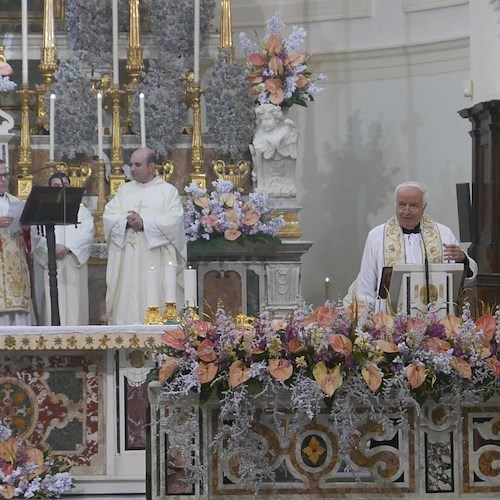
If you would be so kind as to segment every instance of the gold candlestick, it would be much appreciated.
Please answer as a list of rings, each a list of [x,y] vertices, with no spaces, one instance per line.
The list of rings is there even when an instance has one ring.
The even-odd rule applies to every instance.
[[[48,127],[48,118],[45,109],[45,94],[51,87],[53,75],[57,67],[57,51],[55,47],[54,20],[54,0],[45,0],[44,7],[42,46],[40,49],[41,55],[39,67],[41,74],[44,76],[45,82],[36,86],[37,92],[37,119],[36,123],[39,133]]]
[[[165,304],[165,308],[162,317],[162,322],[165,323],[179,323],[180,321],[180,317],[177,311],[176,305],[175,302],[168,302]]]
[[[140,34],[139,0],[130,0],[129,5],[129,27],[128,45],[126,69],[130,78],[129,84],[125,85],[127,92],[127,112],[126,127],[130,132],[132,123],[131,116],[131,105],[134,89],[139,82],[141,73],[144,69],[143,54],[143,48],[141,47]]]
[[[148,306],[147,308],[147,312],[143,322],[144,324],[153,325],[159,324],[163,324],[163,320],[160,314],[159,313],[159,308],[156,306]]]
[[[125,181],[125,176],[122,172],[123,164],[123,157],[121,137],[120,118],[120,97],[123,92],[118,86],[114,86],[110,93],[113,101],[112,114],[112,136],[111,159],[112,174],[109,175],[110,187],[110,197],[114,196]]]
[[[232,36],[231,8],[231,0],[221,0],[221,12],[220,35],[220,45],[219,49],[222,51],[225,49],[230,49],[226,51],[226,58],[225,56],[226,63],[231,63],[234,56],[234,50]]]
[[[201,126],[201,105],[200,105],[202,90],[199,82],[194,82],[194,75],[191,71],[186,78],[187,85],[186,96],[186,101],[188,105],[193,111],[193,124],[192,147],[192,158],[191,162],[195,173],[190,173],[191,181],[199,184],[201,188],[206,189],[206,174],[202,173],[203,161],[203,152]]]
[[[22,177],[17,180],[17,196],[22,200],[26,200],[32,188],[33,176],[28,174],[32,167],[30,137],[29,104],[30,96],[36,92],[30,90],[28,84],[23,84],[21,90],[17,91],[21,98],[21,129],[18,166]]]
[[[105,195],[105,164],[103,160],[99,160],[97,163],[98,167],[98,196],[97,209],[94,216],[95,220],[95,241],[101,243],[105,241],[104,235],[103,222],[103,215],[106,202]]]

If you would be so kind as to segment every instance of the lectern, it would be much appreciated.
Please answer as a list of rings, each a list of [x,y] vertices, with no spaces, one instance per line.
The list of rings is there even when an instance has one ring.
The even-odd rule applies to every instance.
[[[23,210],[20,221],[24,225],[31,225],[44,226],[47,240],[48,258],[48,266],[51,308],[51,325],[60,326],[57,278],[57,269],[55,247],[55,225],[77,224],[77,215],[85,188],[65,187],[33,186]]]
[[[428,303],[432,303],[432,310],[436,312],[438,319],[454,312],[454,308],[464,279],[464,265],[455,263],[444,263],[442,264],[428,264],[428,273],[424,264],[403,264],[384,268],[379,291],[380,297],[387,300],[393,310],[402,311],[411,316],[427,310]]]

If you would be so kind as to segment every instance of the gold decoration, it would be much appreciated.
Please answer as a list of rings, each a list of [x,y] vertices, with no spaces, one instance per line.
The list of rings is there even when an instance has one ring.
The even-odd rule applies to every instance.
[[[146,357],[144,351],[143,351],[139,349],[135,349],[130,352],[129,351],[128,356],[127,356],[131,366],[135,368],[141,368],[144,366]]]
[[[46,82],[36,86],[37,98],[37,118],[36,123],[38,131],[42,131],[48,127],[48,118],[45,109],[45,98],[46,92],[50,89],[54,73],[57,68],[57,51],[55,47],[54,18],[54,0],[45,0],[44,7],[42,46],[40,49],[41,54],[39,68]]]
[[[95,215],[95,238],[94,238],[96,242],[104,242],[103,215],[106,202],[105,195],[105,165],[104,161],[100,160],[98,162],[98,196],[97,209]]]
[[[177,310],[175,302],[168,302],[165,304],[165,308],[161,319],[162,323],[179,323],[180,321],[180,317]]]
[[[226,61],[228,63],[232,62],[234,55],[234,50],[232,36],[231,8],[231,0],[221,0],[221,12],[220,35],[220,50],[226,49],[230,49]]]
[[[23,84],[21,90],[16,92],[20,93],[21,101],[21,129],[18,165],[22,176],[17,182],[17,196],[22,200],[26,200],[31,191],[33,176],[28,174],[32,167],[31,157],[30,136],[29,107],[29,101],[30,97],[35,92],[30,90],[28,84]]]
[[[91,176],[92,172],[92,165],[89,163],[84,163],[80,166],[69,166],[64,162],[47,162],[46,165],[49,166],[53,166],[55,171],[61,172],[67,176],[72,187],[84,188],[88,180]]]
[[[140,41],[140,28],[139,5],[139,0],[129,0],[129,27],[128,45],[126,69],[130,78],[130,82],[125,87],[127,94],[127,114],[126,125],[127,131],[131,131],[131,105],[134,89],[139,82],[141,73],[144,69],[143,52]]]
[[[120,97],[123,92],[116,86],[112,89],[111,93],[113,101],[112,124],[112,136],[111,159],[112,174],[109,176],[110,186],[110,197],[113,197],[124,183],[126,176],[121,172],[124,164],[121,139],[120,116]]]
[[[285,225],[280,229],[276,236],[280,238],[300,238],[303,233],[299,223],[299,217],[298,208],[293,210],[276,210],[274,215],[282,215],[285,221]]]
[[[241,161],[236,164],[231,164],[227,165],[223,160],[216,160],[212,162],[215,175],[216,174],[217,178],[232,182],[235,189],[241,192],[243,191],[243,185],[249,174],[250,170],[250,161]]]
[[[152,307],[147,307],[147,312],[145,317],[143,323],[147,325],[154,325],[161,324],[163,323],[161,315],[159,313],[159,309],[156,305]]]
[[[200,83],[198,82],[194,82],[194,75],[191,71],[186,78],[187,87],[186,94],[186,101],[188,105],[193,111],[193,124],[192,147],[192,166],[195,172],[190,175],[192,182],[198,183],[201,188],[206,189],[206,174],[202,173],[203,161],[203,152],[201,126],[201,109],[200,102],[202,93]]]
[[[173,173],[175,167],[172,161],[170,159],[169,161],[157,165],[156,168],[156,174],[161,178],[167,182],[169,182],[170,177]]]
[[[252,330],[254,327],[255,318],[250,316],[245,315],[241,313],[240,314],[236,316],[235,321],[236,319],[236,324],[239,328],[247,330]]]

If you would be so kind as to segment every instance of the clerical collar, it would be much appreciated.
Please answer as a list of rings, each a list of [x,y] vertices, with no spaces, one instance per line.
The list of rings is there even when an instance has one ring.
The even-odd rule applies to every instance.
[[[421,232],[420,223],[412,229],[402,228],[403,234],[417,234]]]

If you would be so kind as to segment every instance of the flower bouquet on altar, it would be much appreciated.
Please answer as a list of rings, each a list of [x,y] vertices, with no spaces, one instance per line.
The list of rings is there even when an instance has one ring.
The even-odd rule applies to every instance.
[[[306,63],[309,57],[303,49],[308,32],[301,26],[293,26],[291,34],[287,38],[283,38],[282,31],[285,25],[282,19],[282,13],[278,11],[268,20],[266,34],[259,44],[251,40],[246,33],[240,33],[240,43],[246,56],[249,72],[246,78],[250,82],[252,95],[259,104],[273,104],[288,108],[295,104],[307,106],[307,103],[314,100],[313,96],[323,90],[315,84],[328,78],[322,74],[313,79]]]
[[[51,455],[50,451],[44,451],[29,444],[24,440],[13,436],[11,430],[0,421],[0,494],[3,499],[15,499],[26,498],[41,499],[58,498],[73,487],[72,478],[68,471],[69,467],[61,460]]]
[[[177,405],[189,394],[200,394],[200,402],[214,396],[219,401],[222,425],[211,446],[222,450],[222,462],[237,453],[252,484],[272,475],[273,461],[260,450],[252,429],[260,407],[271,419],[275,428],[291,433],[303,428],[326,408],[329,413],[330,430],[337,434],[340,452],[348,456],[361,427],[368,418],[389,432],[403,422],[409,407],[418,412],[428,398],[435,400],[451,415],[459,414],[462,405],[478,405],[500,392],[500,310],[473,320],[468,307],[464,307],[460,316],[449,315],[439,321],[431,310],[415,317],[377,313],[361,306],[342,308],[328,304],[313,311],[302,304],[287,318],[275,320],[264,310],[258,318],[232,317],[220,305],[213,323],[200,320],[191,309],[186,312],[181,326],[162,335],[163,344],[154,350],[163,397]],[[187,474],[191,466],[191,433],[181,431],[186,414],[172,411],[164,425],[164,429],[175,429],[177,445],[186,452]],[[280,408],[286,399],[291,416],[285,430]],[[198,427],[198,413],[192,412],[191,430]],[[196,476],[194,464],[191,472]]]
[[[284,225],[283,216],[276,215],[269,206],[269,195],[251,192],[245,201],[241,194],[230,181],[222,180],[212,182],[214,189],[210,194],[196,183],[192,183],[185,188],[186,195],[184,225],[189,248],[205,256],[210,250],[221,250],[232,244],[246,247],[260,244],[276,246],[281,244],[281,240],[275,236]]]

